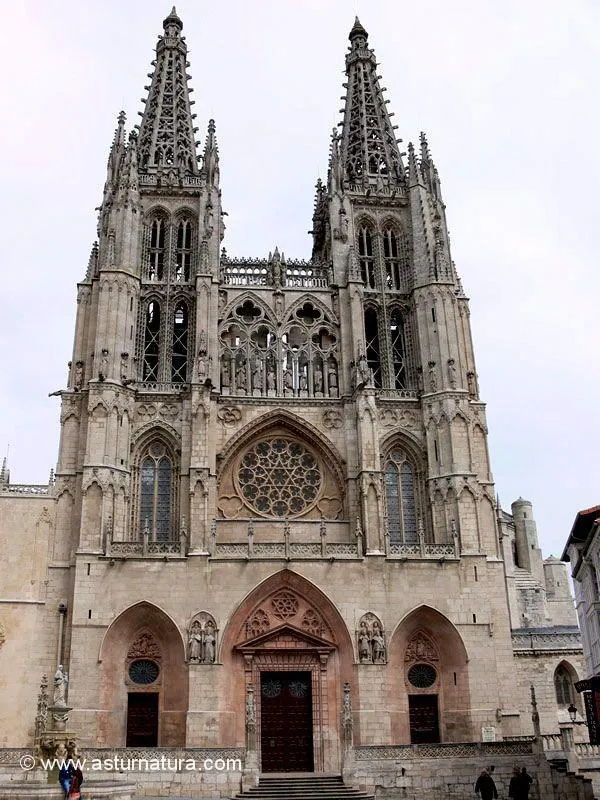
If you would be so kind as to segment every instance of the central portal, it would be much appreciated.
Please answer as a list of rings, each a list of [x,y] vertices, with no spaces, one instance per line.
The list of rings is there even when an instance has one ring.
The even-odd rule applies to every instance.
[[[313,723],[311,677],[311,672],[269,672],[261,671],[261,752],[263,772],[312,772],[314,768],[313,747]]]

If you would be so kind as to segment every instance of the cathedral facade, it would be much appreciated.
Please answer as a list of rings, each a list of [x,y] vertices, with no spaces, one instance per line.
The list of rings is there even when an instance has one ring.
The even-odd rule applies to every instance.
[[[543,729],[557,730],[568,683],[582,677],[581,647],[564,565],[542,559],[530,505],[519,500],[508,515],[497,504],[490,465],[485,407],[480,398],[466,296],[450,253],[440,180],[425,136],[401,153],[365,30],[357,20],[349,35],[343,124],[331,137],[328,179],[316,187],[310,260],[291,260],[276,249],[265,258],[234,257],[225,252],[216,125],[210,120],[202,155],[197,155],[182,23],[174,10],[165,20],[141,124],[127,135],[122,114],[111,147],[98,228],[85,279],[77,286],[77,320],[67,388],[61,392],[61,440],[56,473],[48,488],[13,487],[5,469],[0,484],[3,529],[15,563],[4,579],[4,658],[9,699],[0,745],[21,748],[32,741],[39,680],[62,665],[68,676],[69,727],[84,747],[238,748],[264,772],[340,772],[349,748],[512,739],[532,733],[530,683],[535,684]]]

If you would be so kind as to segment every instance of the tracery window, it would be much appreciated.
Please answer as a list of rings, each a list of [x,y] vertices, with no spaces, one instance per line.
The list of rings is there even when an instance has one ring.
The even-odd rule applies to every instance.
[[[390,334],[391,356],[392,376],[394,388],[401,389],[406,388],[406,352],[404,328],[404,322],[401,314],[398,309],[394,309],[391,314],[390,323]]]
[[[172,358],[171,373],[171,379],[173,383],[181,383],[186,381],[187,377],[188,349],[188,310],[187,305],[184,301],[180,301],[177,305],[174,313],[173,324]]]
[[[401,289],[401,271],[397,235],[393,229],[388,228],[383,232],[383,250],[385,270],[386,288],[391,289]]]
[[[154,441],[147,449],[141,460],[139,471],[139,529],[142,535],[147,535],[150,541],[165,541],[171,539],[173,533],[174,477],[173,460],[164,443],[160,441]]]
[[[361,276],[364,286],[371,289],[375,289],[375,263],[373,245],[373,230],[365,224],[359,228],[358,235],[358,245],[359,261]]]
[[[290,518],[306,512],[317,501],[322,485],[322,474],[317,458],[303,443],[279,436],[258,442],[242,456],[237,474],[237,481],[240,493],[248,505],[260,515],[284,518]]]
[[[221,329],[221,387],[224,394],[303,397],[338,397],[337,330],[327,313],[313,303],[307,302],[290,313],[282,328],[278,330],[270,316],[262,306],[248,298],[235,308]]]
[[[190,355],[193,351],[194,319],[194,292],[192,284],[196,254],[196,225],[190,211],[181,212],[171,219],[163,209],[153,211],[145,224],[142,254],[142,287],[147,301],[140,304],[140,316],[138,320],[138,333],[137,356],[140,366],[139,380],[149,383],[184,383],[190,379]]]
[[[166,223],[165,219],[161,217],[157,217],[152,222],[150,228],[150,241],[149,245],[147,267],[148,279],[152,281],[162,282],[164,279],[164,270],[166,250],[165,242],[166,240]]]
[[[160,334],[161,312],[159,303],[155,300],[152,300],[147,304],[145,316],[144,348],[143,371],[143,381],[154,382],[158,380],[160,344]]]
[[[364,315],[365,337],[366,356],[368,367],[373,372],[374,385],[378,388],[382,386],[382,379],[381,356],[379,338],[378,319],[378,315],[376,310],[372,308],[366,308]]]
[[[418,541],[415,479],[415,474],[413,466],[405,452],[397,446],[389,453],[385,467],[386,507],[389,539],[391,543],[414,543]]]
[[[554,681],[556,697],[556,701],[558,705],[568,706],[572,704],[574,699],[574,689],[571,677],[567,669],[562,664],[555,670]]]

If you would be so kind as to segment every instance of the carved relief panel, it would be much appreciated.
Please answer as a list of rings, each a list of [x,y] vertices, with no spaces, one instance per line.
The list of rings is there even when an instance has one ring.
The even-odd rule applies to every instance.
[[[216,658],[218,630],[213,616],[206,612],[202,612],[194,616],[188,630],[188,657],[190,663],[201,664],[211,664],[215,663]]]
[[[361,617],[356,635],[359,663],[364,664],[383,664],[387,663],[387,648],[385,634],[382,623],[377,616],[370,612],[365,614]]]

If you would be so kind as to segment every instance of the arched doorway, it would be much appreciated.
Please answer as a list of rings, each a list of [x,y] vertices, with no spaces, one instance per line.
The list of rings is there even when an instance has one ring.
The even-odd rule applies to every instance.
[[[427,606],[421,606],[406,616],[398,626],[392,636],[389,649],[391,729],[393,741],[400,743],[419,743],[469,741],[473,734],[470,713],[470,697],[467,653],[462,638],[452,623],[441,613]]]
[[[227,695],[230,710],[235,714],[236,739],[238,744],[244,741],[244,712],[249,692],[255,699],[256,745],[261,770],[265,772],[339,772],[341,765],[340,720],[343,682],[353,680],[353,650],[349,633],[339,613],[330,600],[315,586],[296,573],[285,570],[272,576],[252,592],[236,610],[223,635],[221,658],[230,681]]]
[[[151,603],[141,602],[123,611],[107,630],[101,647],[100,660],[102,665],[99,720],[99,746],[151,746],[173,747],[185,745],[186,718],[188,698],[188,673],[185,663],[185,648],[179,630],[167,614]]]

